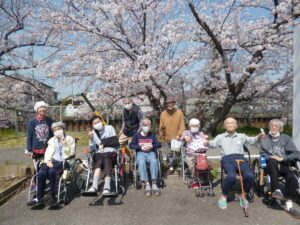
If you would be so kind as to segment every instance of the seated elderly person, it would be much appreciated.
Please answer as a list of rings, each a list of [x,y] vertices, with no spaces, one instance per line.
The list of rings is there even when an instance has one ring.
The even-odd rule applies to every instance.
[[[278,119],[272,119],[269,124],[269,133],[261,142],[261,155],[264,155],[267,161],[267,165],[266,169],[271,179],[271,183],[272,197],[277,199],[284,200],[286,199],[286,201],[284,209],[292,216],[296,218],[300,219],[300,213],[293,206],[292,199],[296,199],[298,194],[297,191],[298,185],[298,181],[290,167],[291,163],[296,160],[300,158],[300,152],[296,147],[291,137],[285,134],[282,134],[283,128],[283,122]],[[280,188],[278,178],[279,176],[283,176],[286,181],[285,187],[286,191],[286,196],[284,197]]]
[[[209,142],[209,145],[214,148],[220,148],[222,157],[221,164],[225,171],[227,175],[222,186],[222,194],[218,201],[219,208],[223,209],[227,209],[227,198],[230,191],[233,187],[236,181],[236,175],[238,171],[238,165],[237,160],[242,160],[245,162],[241,164],[240,163],[240,167],[243,178],[244,189],[247,194],[250,191],[253,185],[254,180],[254,176],[247,159],[244,156],[244,145],[254,144],[259,138],[264,137],[262,133],[255,137],[249,137],[244,134],[236,132],[237,127],[237,121],[233,118],[228,117],[224,122],[225,133],[217,135],[213,140]],[[243,207],[248,207],[248,201],[243,202],[240,198],[240,205]]]
[[[105,178],[104,186],[103,191],[103,195],[109,195],[111,190],[111,176],[112,168],[117,162],[117,150],[119,146],[119,142],[114,128],[110,125],[103,125],[100,116],[94,116],[91,121],[93,127],[92,131],[88,133],[89,139],[89,145],[91,149],[95,151],[95,171],[94,171],[92,187],[87,191],[95,194],[98,190],[98,185],[99,183],[101,170],[104,170]]]
[[[139,172],[141,179],[145,186],[145,196],[149,197],[153,194],[159,196],[161,193],[156,183],[158,175],[158,163],[155,152],[156,149],[161,147],[161,143],[157,139],[154,133],[150,131],[151,127],[151,121],[145,117],[141,122],[141,126],[142,130],[134,135],[131,142],[129,146],[131,149],[135,149],[137,154],[136,159]],[[152,188],[150,185],[148,178],[147,167],[146,163],[150,163],[150,170],[152,182]]]
[[[51,126],[54,136],[48,141],[48,145],[44,157],[44,162],[41,167],[37,175],[38,181],[37,197],[27,204],[29,205],[33,205],[33,207],[42,206],[43,204],[43,199],[46,186],[46,181],[48,177],[50,183],[49,185],[48,202],[50,206],[56,203],[57,177],[58,173],[64,171],[62,170],[69,167],[69,163],[64,160],[75,154],[75,140],[70,136],[66,135],[65,130],[65,124],[62,122],[54,122]]]
[[[207,149],[208,148],[204,145],[207,145],[207,140],[208,136],[203,134],[205,133],[200,131],[200,122],[198,119],[194,118],[189,121],[189,130],[184,131],[181,140],[183,140],[186,142],[185,155],[185,159],[188,165],[189,170],[190,170],[192,175],[194,175],[194,171],[195,159],[198,153],[205,154]],[[192,185],[192,188],[195,189],[199,188],[199,184],[195,177],[195,179]]]

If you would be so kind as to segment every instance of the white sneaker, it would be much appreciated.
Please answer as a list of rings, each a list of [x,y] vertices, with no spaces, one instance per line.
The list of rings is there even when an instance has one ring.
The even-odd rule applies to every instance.
[[[106,189],[104,189],[102,194],[105,195],[110,194],[110,190]]]
[[[97,191],[94,187],[91,187],[90,190],[89,188],[87,192],[94,193],[98,192]]]

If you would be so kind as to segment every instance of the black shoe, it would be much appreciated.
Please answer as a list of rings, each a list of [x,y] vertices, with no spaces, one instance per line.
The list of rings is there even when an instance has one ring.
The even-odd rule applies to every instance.
[[[32,206],[36,204],[37,202],[38,204],[38,200],[36,198],[32,200],[28,202],[27,201],[27,206]]]
[[[285,208],[284,209],[288,214],[297,219],[300,219],[300,212],[293,207],[288,210]]]
[[[39,200],[41,201],[37,201],[31,208],[32,210],[36,210],[43,209],[45,206],[44,202],[42,201],[44,200]]]
[[[281,200],[285,200],[285,199],[281,191],[281,190],[278,189],[276,190],[272,193],[272,198],[278,199]]]
[[[246,199],[250,202],[253,202],[254,200],[254,196],[250,193],[249,192],[245,194]]]
[[[55,197],[51,194],[49,194],[48,197],[48,205],[51,206],[56,204],[56,201]]]

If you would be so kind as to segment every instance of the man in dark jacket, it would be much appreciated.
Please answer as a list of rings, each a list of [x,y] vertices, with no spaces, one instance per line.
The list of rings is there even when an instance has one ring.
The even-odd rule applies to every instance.
[[[283,128],[283,122],[278,119],[272,119],[269,124],[269,134],[261,142],[261,155],[265,156],[267,160],[267,172],[271,179],[271,188],[273,192],[272,197],[277,199],[284,200],[285,199],[280,189],[278,178],[279,176],[283,176],[286,181],[285,189],[286,187],[286,201],[284,209],[292,216],[296,218],[300,219],[300,213],[293,207],[292,200],[296,198],[298,194],[297,191],[298,185],[298,181],[290,167],[291,163],[296,160],[300,158],[300,152],[296,147],[291,137],[285,134],[282,134]]]
[[[40,101],[35,103],[34,109],[36,113],[35,117],[31,118],[28,123],[27,126],[27,150],[30,155],[43,156],[47,147],[47,143],[50,138],[53,137],[53,133],[51,129],[51,126],[53,122],[51,118],[50,119],[47,115],[48,104],[43,101]]]
[[[140,123],[143,117],[143,114],[141,110],[137,105],[133,103],[131,98],[127,97],[126,96],[123,100],[124,107],[122,115],[122,126],[121,130],[119,134],[119,142],[121,146],[125,146],[125,145],[130,143],[133,136],[136,133],[140,130]]]

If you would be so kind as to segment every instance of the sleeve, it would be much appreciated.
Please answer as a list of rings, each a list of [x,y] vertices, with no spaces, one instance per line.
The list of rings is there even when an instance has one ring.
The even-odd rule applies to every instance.
[[[295,145],[292,139],[293,138],[291,138],[287,136],[285,136],[287,140],[287,142],[285,146],[285,150],[287,154],[287,155],[284,159],[284,161],[292,161],[300,158],[300,153],[296,146]]]
[[[180,138],[180,141],[185,141],[184,138],[186,136],[191,136],[189,134],[189,130],[185,130]]]
[[[139,132],[141,129],[141,125],[140,125],[143,118],[143,113],[141,109],[138,111],[139,128],[138,129]]]
[[[122,115],[122,123],[121,130],[122,132],[125,126],[125,121],[124,114],[124,110],[123,108]]]
[[[45,152],[44,158],[44,162],[47,162],[51,160],[52,158],[52,157],[54,150],[54,141],[52,141],[51,138],[48,142],[48,145]]]
[[[244,134],[243,136],[245,139],[244,145],[247,147],[250,145],[251,145],[255,144],[258,140],[258,136],[252,137],[250,137]]]
[[[49,141],[51,137],[52,138],[54,135],[54,134],[51,128],[53,121],[50,117],[49,120],[49,135],[48,139]]]
[[[153,141],[152,146],[153,144],[153,149],[156,149],[161,148],[161,144],[158,139],[157,139],[155,134],[153,134]]]
[[[97,149],[97,147],[94,137],[96,135],[93,131],[93,138],[91,139],[89,139],[89,146],[92,151],[96,151]],[[99,144],[101,144],[101,140],[99,140]]]
[[[185,130],[184,116],[182,112],[181,111],[180,120],[180,124],[178,132],[178,136],[182,136],[182,135]]]
[[[221,136],[219,135],[217,135],[213,140],[209,141],[209,146],[213,148],[218,148],[220,146]]]
[[[160,116],[159,132],[159,138],[162,142],[163,141],[165,140],[165,136],[166,128],[164,122],[164,117],[162,112]]]
[[[33,137],[34,133],[32,132],[34,132],[33,127],[32,120],[29,120],[27,124],[27,150],[30,152],[34,151],[33,150]]]
[[[140,151],[141,149],[141,147],[138,142],[138,133],[134,134],[134,135],[132,139],[130,145],[129,143],[129,148],[131,149],[135,149],[136,151]]]

